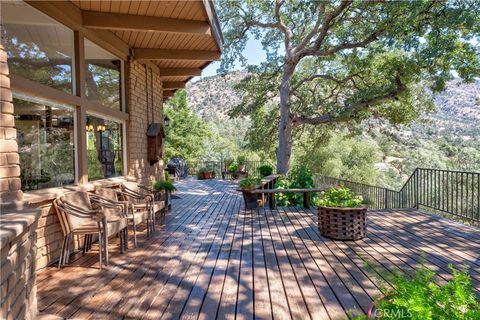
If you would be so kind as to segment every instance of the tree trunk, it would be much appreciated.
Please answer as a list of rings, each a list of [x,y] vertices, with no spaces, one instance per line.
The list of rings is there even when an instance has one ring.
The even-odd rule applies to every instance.
[[[280,119],[278,137],[277,160],[277,174],[286,174],[289,169],[290,160],[292,148],[292,122],[290,116],[289,106],[290,86],[290,80],[293,70],[286,70],[279,89],[280,93]]]

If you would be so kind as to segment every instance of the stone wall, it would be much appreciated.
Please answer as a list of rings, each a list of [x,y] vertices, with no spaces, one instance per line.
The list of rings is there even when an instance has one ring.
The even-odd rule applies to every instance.
[[[151,166],[147,157],[147,144],[146,133],[149,124],[153,122],[163,122],[163,107],[162,84],[159,71],[146,66],[136,61],[129,61],[127,65],[127,103],[129,115],[127,138],[128,152],[128,175],[136,178],[145,183],[149,183],[156,179],[161,179],[163,176],[163,160]]]

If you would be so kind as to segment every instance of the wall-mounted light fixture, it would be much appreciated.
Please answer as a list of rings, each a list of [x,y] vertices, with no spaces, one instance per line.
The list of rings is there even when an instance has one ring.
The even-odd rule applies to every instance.
[[[170,118],[167,116],[165,116],[164,119],[164,125],[167,126],[168,126],[170,122]]]

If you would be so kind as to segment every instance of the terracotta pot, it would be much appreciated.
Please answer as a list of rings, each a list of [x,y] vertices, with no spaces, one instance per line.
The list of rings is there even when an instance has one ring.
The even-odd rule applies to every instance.
[[[213,171],[207,171],[203,173],[203,178],[206,179],[212,179],[213,177]]]

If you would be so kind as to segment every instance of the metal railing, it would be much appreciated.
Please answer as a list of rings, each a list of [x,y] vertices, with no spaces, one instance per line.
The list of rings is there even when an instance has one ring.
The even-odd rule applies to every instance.
[[[399,191],[389,189],[346,180],[323,176],[318,176],[314,179],[318,187],[328,187],[334,185],[342,185],[347,187],[356,193],[362,194],[370,208],[375,209],[414,208],[424,208],[430,211],[446,214],[477,223],[480,223],[480,173],[433,169],[417,168],[412,174]]]
[[[221,177],[222,171],[227,171],[227,167],[225,161],[188,161],[188,175],[196,175],[200,168],[205,168],[214,171],[216,178]],[[268,164],[267,162],[247,160],[245,163],[246,170],[250,176],[259,176],[258,168],[262,165]],[[275,167],[273,166],[275,172]]]

